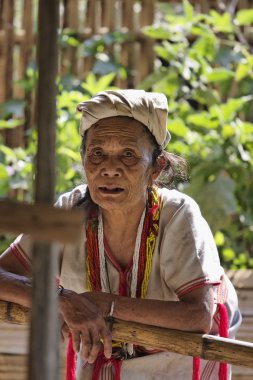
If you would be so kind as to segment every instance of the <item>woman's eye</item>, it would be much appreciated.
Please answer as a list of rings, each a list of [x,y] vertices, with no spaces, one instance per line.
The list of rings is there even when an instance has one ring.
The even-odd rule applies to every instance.
[[[133,152],[131,151],[125,151],[124,154],[125,157],[131,158],[135,156]]]
[[[101,150],[97,149],[98,150],[95,150],[92,152],[93,156],[98,157],[102,157],[103,156],[103,152]]]

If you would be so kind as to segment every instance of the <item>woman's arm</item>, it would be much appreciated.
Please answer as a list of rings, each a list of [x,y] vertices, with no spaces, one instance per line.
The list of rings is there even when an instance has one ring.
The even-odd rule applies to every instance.
[[[12,253],[11,249],[9,247],[0,257],[0,299],[6,301],[13,302],[27,307],[31,307],[31,296],[32,292],[31,285],[31,280],[28,276],[29,274]]]
[[[91,363],[95,360],[101,348],[100,338],[103,339],[105,357],[111,357],[111,333],[105,322],[99,308],[93,303],[86,298],[79,295],[73,291],[64,289],[59,299],[59,312],[72,335],[73,343],[73,348],[77,353],[82,348],[81,355],[83,358]],[[28,276],[30,275],[14,256],[9,247],[0,257],[0,299],[6,301],[16,303],[27,307],[31,307],[32,289],[32,281]]]
[[[86,297],[98,305],[104,315],[108,315],[112,301],[115,301],[113,316],[121,320],[137,322],[162,327],[187,331],[193,331],[203,333],[208,333],[211,328],[214,311],[214,292],[212,286],[204,286],[187,294],[179,301],[165,301],[145,299],[122,297],[106,293],[98,293],[94,292],[82,294]]]

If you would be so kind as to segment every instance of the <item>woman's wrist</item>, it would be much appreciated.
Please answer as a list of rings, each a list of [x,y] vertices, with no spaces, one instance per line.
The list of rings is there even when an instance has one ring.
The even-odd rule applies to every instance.
[[[114,315],[114,311],[115,305],[116,300],[114,300],[116,299],[112,300],[109,313],[107,317],[110,319],[112,319]]]

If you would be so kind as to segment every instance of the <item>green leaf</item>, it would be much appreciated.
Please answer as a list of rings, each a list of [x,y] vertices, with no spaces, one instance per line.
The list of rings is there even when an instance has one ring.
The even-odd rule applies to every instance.
[[[169,131],[177,136],[184,137],[186,137],[188,130],[184,123],[182,119],[177,118],[173,120],[169,120],[167,127]]]
[[[222,256],[225,261],[232,261],[235,257],[235,253],[233,249],[229,248],[224,248],[222,251]]]
[[[192,47],[192,51],[196,52],[199,58],[200,57],[204,57],[202,58],[207,59],[212,62],[215,56],[218,43],[218,40],[215,35],[211,32],[209,32],[209,34],[205,36],[198,38]]]
[[[8,191],[9,180],[9,176],[7,171],[5,167],[1,162],[0,165],[0,196],[6,196]]]
[[[192,5],[190,4],[188,0],[183,0],[183,5],[185,16],[187,21],[192,21],[193,19],[194,13],[194,9]]]
[[[169,62],[172,56],[168,50],[168,49],[162,46],[155,46],[154,50],[155,50],[156,55],[161,58],[165,61]]]
[[[193,92],[193,99],[197,100],[199,104],[201,104],[211,106],[220,102],[219,95],[219,94],[216,90],[210,91],[210,88],[202,86],[202,88],[198,88],[194,91]]]
[[[87,75],[86,80],[81,86],[92,96],[101,91],[112,89],[112,87],[108,88],[111,83],[114,79],[116,75],[115,73],[110,73],[104,76],[103,76],[99,79],[96,78],[95,74],[91,72]]]
[[[7,120],[0,120],[0,130],[3,129],[11,129],[16,128],[16,127],[24,124],[24,120],[20,120],[11,119]]]
[[[69,148],[64,146],[60,146],[58,150],[57,149],[57,153],[62,155],[65,156],[66,156],[72,159],[76,162],[80,161],[80,153]]]
[[[250,75],[252,75],[252,68],[249,64],[248,62],[246,63],[240,63],[237,67],[235,75],[235,80],[238,82],[245,78],[246,77]]]
[[[213,69],[211,73],[207,74],[207,79],[209,83],[216,82],[221,82],[227,80],[228,80],[234,77],[234,72],[231,70],[230,70],[223,68],[216,68],[218,69]]]
[[[219,121],[210,119],[210,117],[209,113],[205,112],[200,112],[202,113],[193,114],[188,116],[187,119],[187,123],[190,123],[196,126],[205,128],[209,129],[213,129],[218,128],[219,124]]]
[[[172,35],[171,29],[170,31],[168,27],[158,26],[160,27],[147,26],[142,29],[145,35],[149,36],[149,37],[157,40],[161,39],[162,40],[171,39]]]
[[[230,121],[234,119],[238,111],[240,111],[246,103],[253,99],[253,96],[251,95],[247,95],[249,96],[244,96],[239,98],[231,99],[230,98],[226,104],[222,104],[220,107],[221,112],[223,121]]]
[[[13,149],[10,148],[5,145],[0,145],[0,151],[4,153],[5,155],[6,157],[7,155],[8,160],[14,160],[15,162],[16,158],[16,155],[13,150]]]
[[[233,128],[231,124],[225,124],[222,128],[222,137],[225,139],[229,138],[235,135],[235,128]]]
[[[224,234],[220,231],[217,231],[215,234],[214,238],[215,240],[216,245],[219,246],[223,246],[225,242],[225,238]]]
[[[235,21],[237,24],[238,25],[242,26],[249,25],[253,24],[253,9],[245,9],[238,11],[236,15]]]
[[[222,14],[219,13],[214,10],[212,10],[211,9],[210,14],[212,18],[212,23],[214,27],[217,32],[230,33],[234,32],[233,31],[233,26],[231,18],[231,16],[229,13],[225,12]]]
[[[235,193],[235,182],[230,177],[228,173],[222,170],[216,175],[214,180],[210,182],[207,180],[209,172],[215,173],[215,168],[212,164],[212,161],[206,161],[199,164],[201,170],[199,170],[197,174],[198,165],[192,173],[192,181],[185,191],[197,201],[201,209],[211,228],[214,233],[219,230],[227,228],[230,223],[230,216],[236,214],[237,204]],[[223,165],[222,161],[219,165]]]
[[[146,77],[137,87],[137,89],[142,89],[147,91],[148,90],[155,84],[159,82],[165,78],[165,74],[164,71],[155,71]]]

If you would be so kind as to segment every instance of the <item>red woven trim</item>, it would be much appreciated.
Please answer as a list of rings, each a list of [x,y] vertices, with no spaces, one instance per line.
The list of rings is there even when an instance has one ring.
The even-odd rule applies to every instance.
[[[147,238],[149,230],[149,225],[150,219],[149,221],[150,216],[148,211],[146,215],[141,238],[140,250],[138,266],[137,284],[136,295],[137,298],[141,297],[141,287],[145,273],[146,259],[147,254],[146,253],[146,246]]]
[[[217,302],[221,304],[225,304],[228,296],[228,287],[224,276],[222,276],[221,279],[221,283],[217,290]]]
[[[153,193],[154,189],[149,192],[148,209],[146,214],[142,232],[140,250],[138,266],[137,284],[136,297],[140,299],[141,295],[142,283],[144,278],[146,266],[147,250],[147,237],[152,234],[156,237],[158,234],[160,214],[159,211],[160,198],[157,204],[155,197]],[[158,217],[155,217],[155,215],[158,211]],[[152,253],[153,256],[154,249]]]
[[[203,276],[196,278],[183,284],[176,289],[175,291],[176,293],[181,291],[186,287],[190,286],[194,283],[201,280],[208,280],[208,277],[206,276]]]
[[[66,380],[76,380],[75,369],[76,371],[76,355],[73,349],[72,339],[72,335],[69,340],[67,352],[67,356],[66,373]]]
[[[198,357],[194,357],[193,360],[193,367],[192,380],[200,380],[200,358]]]
[[[219,313],[220,317],[219,334],[221,337],[228,338],[228,316],[226,306],[223,304],[218,304]],[[220,364],[219,373],[219,380],[227,380],[228,378],[228,364],[226,363],[221,362]]]
[[[99,380],[100,378],[101,372],[103,368],[106,364],[111,363],[114,367],[115,374],[113,379],[116,380],[120,380],[121,376],[120,377],[121,372],[122,360],[112,357],[109,359],[105,358],[105,357],[102,352],[100,352],[94,364],[94,365],[92,373],[92,380]]]
[[[101,291],[100,267],[99,254],[98,244],[97,237],[97,225],[96,225],[94,220],[88,222],[87,231],[87,240],[86,253],[88,257],[89,262],[91,287],[93,291]]]
[[[17,243],[12,243],[10,246],[10,248],[13,254],[18,260],[22,266],[26,269],[27,272],[31,273],[31,265],[30,261],[28,257],[22,249]]]
[[[186,288],[179,292],[175,291],[179,299],[180,298],[181,298],[192,291],[201,287],[208,285],[219,285],[220,282],[218,281],[214,282],[216,281],[205,280],[207,281],[203,281],[197,282],[191,286]]]
[[[209,362],[205,365],[204,369],[201,374],[201,380],[210,380],[210,378],[216,365],[216,362],[212,361],[207,361]]]

